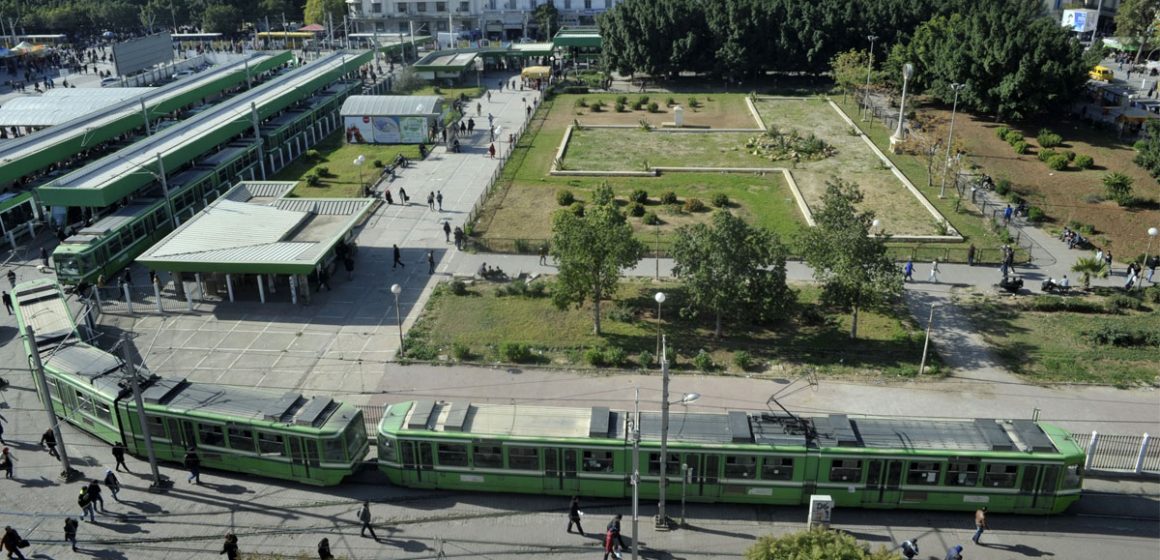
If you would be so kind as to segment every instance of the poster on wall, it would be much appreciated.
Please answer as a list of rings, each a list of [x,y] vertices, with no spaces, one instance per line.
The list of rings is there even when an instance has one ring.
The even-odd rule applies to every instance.
[[[345,134],[347,143],[402,144],[415,144],[427,142],[427,117],[359,116],[347,116],[344,120]]]
[[[422,143],[427,141],[427,121],[426,117],[399,117],[398,129],[401,133],[403,143]]]

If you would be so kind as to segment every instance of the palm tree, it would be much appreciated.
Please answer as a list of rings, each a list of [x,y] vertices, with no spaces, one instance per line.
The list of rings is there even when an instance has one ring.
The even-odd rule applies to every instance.
[[[1074,272],[1080,273],[1085,291],[1090,288],[1090,281],[1093,276],[1100,278],[1104,278],[1108,276],[1108,266],[1102,259],[1098,259],[1094,257],[1087,257],[1079,258],[1073,266],[1071,270]]]

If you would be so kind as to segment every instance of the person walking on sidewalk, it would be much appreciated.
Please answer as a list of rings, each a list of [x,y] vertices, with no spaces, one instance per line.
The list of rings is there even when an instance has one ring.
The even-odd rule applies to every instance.
[[[56,449],[57,442],[53,430],[50,428],[44,432],[40,441],[41,445],[47,448],[49,454],[53,457],[59,459],[60,457]]]
[[[985,506],[975,511],[975,520],[976,530],[971,540],[976,544],[980,544],[979,541],[985,530],[990,528],[989,527],[986,516],[987,508]]]
[[[226,555],[227,560],[238,560],[239,556],[240,556],[237,537],[231,532],[226,534],[223,545],[223,549],[219,553],[219,555],[223,554]]]
[[[976,253],[976,248],[974,244],[971,244],[968,248],[967,252],[967,256],[968,266],[974,266]]]
[[[91,498],[88,493],[88,486],[82,486],[78,494],[77,504],[82,510],[81,518],[84,519],[85,515],[88,514],[90,523],[95,523],[95,510]]]
[[[42,247],[40,249],[40,255],[42,263],[45,268],[49,267],[49,255],[46,248]]]
[[[334,557],[331,552],[330,549],[329,539],[324,537],[319,543],[317,548],[319,560],[334,560]]]
[[[360,533],[362,537],[366,537],[366,532],[369,531],[373,539],[377,541],[377,537],[372,524],[372,516],[369,507],[369,501],[364,501],[363,505],[358,514],[358,518],[362,524],[361,533]]]
[[[581,518],[582,514],[579,508],[579,496],[573,496],[570,504],[568,516],[569,520],[566,532],[571,533],[573,524],[576,524],[577,532],[582,536],[584,536],[584,532],[581,525]]]
[[[88,486],[88,494],[89,500],[93,503],[94,508],[99,507],[100,511],[104,512],[105,511],[100,483],[97,479],[92,479]]]
[[[492,143],[491,145],[490,143],[488,150],[489,158],[494,159],[496,153],[496,149],[494,143]]]
[[[961,553],[964,548],[960,545],[956,545],[950,548],[949,548],[945,557],[945,560],[963,560]]]
[[[0,467],[5,473],[5,479],[12,479],[13,475],[14,459],[8,447],[4,447],[0,452]]]
[[[468,136],[473,135],[474,130],[475,126],[475,122],[473,118],[469,118],[467,122],[467,126]]]
[[[2,300],[8,314],[11,315],[13,314],[13,304],[11,295],[7,291],[3,291],[2,296]]]
[[[106,469],[104,483],[109,490],[114,500],[119,501],[118,495],[120,488],[119,480],[118,480],[112,469]]]
[[[435,210],[435,196],[434,192],[430,192],[427,197],[427,202],[429,210]]]
[[[392,268],[396,268],[397,266],[401,266],[405,268],[405,264],[402,262],[401,255],[401,251],[395,243],[393,246],[393,263]]]
[[[70,543],[72,551],[76,552],[78,550],[76,545],[79,522],[74,518],[68,516],[64,522],[64,540]]]
[[[908,259],[903,268],[904,278],[904,282],[908,282],[913,281],[914,265],[912,259]]]
[[[433,254],[433,250],[428,250],[426,258],[427,262],[429,266],[429,274],[435,274],[435,259]]]
[[[399,187],[399,194],[402,205],[407,206],[409,205],[409,197],[403,187]]]
[[[451,240],[450,237],[452,230],[449,222],[445,221],[442,228],[445,235],[445,242],[450,244]]]
[[[1109,276],[1113,274],[1113,256],[1111,250],[1104,251],[1104,259],[1108,269]]]
[[[539,253],[539,265],[543,266],[547,266],[548,248],[547,242],[540,246]]]
[[[186,481],[196,484],[200,484],[200,459],[195,448],[190,447],[184,457],[184,466],[190,471]]]
[[[125,454],[127,449],[123,442],[118,441],[112,448],[112,454],[116,462],[115,468],[118,472],[122,466],[124,467],[126,472],[131,472],[128,468],[125,462]]]
[[[439,211],[443,211],[442,204],[443,200],[443,196],[440,191],[436,191],[435,199],[437,203],[438,209]]]
[[[21,560],[26,559],[20,549],[22,544],[28,546],[18,532],[10,526],[5,526],[3,537],[0,540],[0,546],[7,552],[8,558],[17,558]]]
[[[939,275],[939,262],[936,258],[932,263],[932,267],[930,273],[928,277],[928,282],[939,283],[938,273]]]
[[[900,548],[903,555],[907,560],[913,560],[919,553],[919,549],[916,538],[901,542]]]

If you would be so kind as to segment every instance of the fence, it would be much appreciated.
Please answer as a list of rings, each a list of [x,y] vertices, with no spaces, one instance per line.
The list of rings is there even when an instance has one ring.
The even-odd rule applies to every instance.
[[[489,179],[486,187],[469,212],[465,222],[473,230],[480,229],[477,220],[499,184],[509,161],[516,151],[516,147],[522,139],[532,119],[524,119],[518,129],[512,133],[512,139],[507,152],[498,152],[499,163]],[[469,238],[468,243],[475,243],[479,239]],[[529,147],[525,147],[524,155],[526,158],[526,152]]]
[[[1155,445],[1150,442],[1150,434],[1138,435],[1100,434],[1094,431],[1088,434],[1074,433],[1070,435],[1087,451],[1085,471],[1104,471],[1140,474],[1160,474],[1160,445]]]
[[[388,405],[362,405],[358,407],[363,413],[367,436],[373,440],[376,437],[379,424]]]
[[[206,294],[198,282],[182,282],[183,289],[180,295],[172,282],[168,282],[142,286],[123,284],[115,286],[91,287],[83,300],[89,308],[94,321],[104,313],[113,313],[126,315],[145,314],[162,314],[176,312],[193,312],[201,302],[217,302],[221,299],[211,294]]]

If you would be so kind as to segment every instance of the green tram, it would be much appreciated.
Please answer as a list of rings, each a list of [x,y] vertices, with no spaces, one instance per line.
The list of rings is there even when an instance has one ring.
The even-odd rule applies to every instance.
[[[161,378],[141,368],[137,370],[144,402],[146,422],[158,460],[181,462],[188,448],[195,447],[205,467],[326,486],[336,485],[360,467],[369,449],[363,415],[358,408],[323,397],[248,388],[238,388]],[[51,399],[57,416],[110,444],[122,440],[134,455],[145,456],[144,437],[129,381],[120,358],[82,341],[59,286],[49,279],[17,284],[12,293],[20,331],[28,324],[35,330],[35,343],[25,340],[26,352],[40,352]]]
[[[808,504],[811,494],[830,495],[838,507],[973,510],[986,505],[990,511],[1029,514],[1058,514],[1081,497],[1083,451],[1065,430],[1030,420],[875,418],[834,415],[806,418],[759,412],[694,413],[677,411],[670,414],[666,476],[671,500],[684,495],[691,501],[791,505]],[[641,426],[641,496],[656,498],[660,476],[660,412],[629,413],[602,407],[584,408],[414,401],[389,406],[380,424],[378,442],[379,467],[394,484],[407,487],[624,498],[631,495],[632,425]]]

